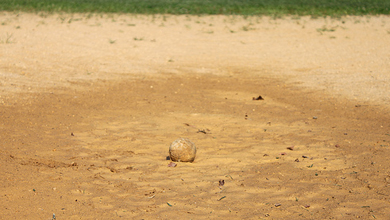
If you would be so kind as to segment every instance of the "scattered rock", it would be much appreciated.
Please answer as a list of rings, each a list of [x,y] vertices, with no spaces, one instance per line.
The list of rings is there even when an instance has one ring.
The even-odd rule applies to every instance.
[[[168,165],[168,167],[176,167],[178,165],[176,163],[170,162]]]
[[[287,147],[287,149],[293,151],[294,150],[294,146],[289,146],[291,147]]]
[[[259,97],[254,97],[251,99],[256,100],[263,100],[265,99],[261,96],[257,96]]]

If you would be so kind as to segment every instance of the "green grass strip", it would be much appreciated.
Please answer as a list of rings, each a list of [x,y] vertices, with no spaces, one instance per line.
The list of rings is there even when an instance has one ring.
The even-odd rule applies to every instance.
[[[53,12],[84,13],[125,13],[148,14],[192,14],[197,15],[202,14],[213,15],[218,14],[233,15],[316,15],[320,16],[327,15],[333,16],[346,15],[365,15],[390,14],[390,0],[0,0],[0,10],[2,11]]]

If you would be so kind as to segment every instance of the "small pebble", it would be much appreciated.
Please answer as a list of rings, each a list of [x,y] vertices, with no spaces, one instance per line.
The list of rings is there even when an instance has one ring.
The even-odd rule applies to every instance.
[[[170,162],[168,165],[168,167],[176,167],[178,165],[176,163]]]

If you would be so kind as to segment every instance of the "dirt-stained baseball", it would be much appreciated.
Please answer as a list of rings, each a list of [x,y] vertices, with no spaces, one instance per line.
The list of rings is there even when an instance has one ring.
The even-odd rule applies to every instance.
[[[180,138],[176,140],[170,145],[169,152],[170,158],[172,161],[183,162],[193,162],[195,158],[196,154],[196,149],[195,144],[188,139],[186,138]]]

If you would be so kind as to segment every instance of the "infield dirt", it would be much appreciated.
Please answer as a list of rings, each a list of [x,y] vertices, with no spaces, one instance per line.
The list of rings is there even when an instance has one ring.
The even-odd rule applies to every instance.
[[[72,219],[357,219],[387,219],[390,211],[390,16],[329,18],[289,17],[274,19],[269,17],[136,15],[36,14],[2,12],[0,16],[0,189],[0,219]],[[193,163],[177,163],[177,167],[169,167],[168,146],[179,137],[188,138],[197,145],[197,157]]]

